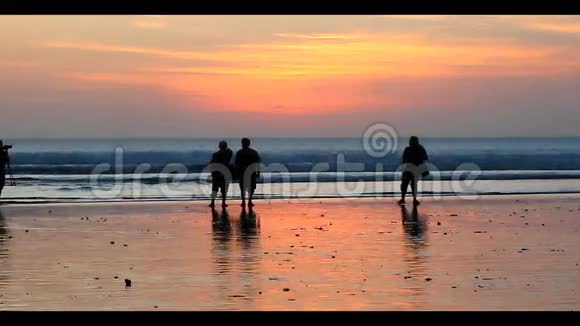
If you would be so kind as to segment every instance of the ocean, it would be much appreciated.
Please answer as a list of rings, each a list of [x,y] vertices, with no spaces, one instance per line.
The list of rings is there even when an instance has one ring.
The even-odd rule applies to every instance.
[[[5,139],[5,143],[15,145],[10,151],[12,176],[16,186],[6,186],[2,197],[5,202],[121,201],[160,200],[201,200],[209,198],[209,175],[203,171],[220,139],[29,139]],[[491,194],[560,193],[580,193],[580,138],[422,138],[421,142],[429,153],[431,175],[419,184],[421,196],[464,196],[468,198]],[[252,140],[252,147],[259,151],[264,165],[256,194],[258,198],[268,199],[285,198],[350,197],[393,197],[399,195],[400,164],[401,154],[408,140],[403,138],[390,152],[377,158],[369,154],[360,138],[257,138]],[[234,152],[240,148],[240,139],[226,139]],[[239,188],[232,184],[230,195],[235,198],[239,197]]]

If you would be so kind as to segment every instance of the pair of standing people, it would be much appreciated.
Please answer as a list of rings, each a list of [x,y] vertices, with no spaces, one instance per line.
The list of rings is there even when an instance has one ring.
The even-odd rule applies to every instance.
[[[227,193],[231,180],[235,178],[239,180],[242,201],[241,206],[246,206],[246,193],[248,193],[248,207],[254,206],[252,201],[256,187],[257,179],[259,175],[259,166],[261,162],[260,156],[254,149],[250,148],[251,142],[248,138],[241,139],[242,148],[236,153],[233,168],[230,162],[233,156],[233,151],[229,149],[226,141],[219,142],[219,150],[213,154],[210,163],[210,169],[212,177],[212,190],[210,207],[214,207],[218,191],[221,191],[222,199],[222,206],[227,207],[226,201]]]

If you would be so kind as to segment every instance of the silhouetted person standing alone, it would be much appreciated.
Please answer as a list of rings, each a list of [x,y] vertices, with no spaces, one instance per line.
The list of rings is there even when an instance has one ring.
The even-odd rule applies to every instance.
[[[401,199],[398,203],[402,206],[405,202],[405,198],[408,186],[411,184],[413,195],[413,204],[418,205],[420,204],[417,198],[417,184],[420,177],[428,175],[428,172],[423,164],[429,159],[426,151],[423,146],[419,144],[419,139],[415,136],[411,136],[409,142],[409,146],[405,148],[402,159],[403,166],[403,173],[401,181]]]
[[[239,180],[242,202],[241,206],[245,206],[245,195],[247,191],[249,194],[249,200],[248,204],[250,207],[254,206],[252,201],[256,186],[257,179],[259,175],[259,166],[261,162],[261,159],[258,153],[250,147],[251,141],[247,138],[243,138],[241,142],[243,147],[236,153],[235,164],[236,172]]]
[[[8,149],[12,148],[12,146],[10,145],[4,145],[2,140],[0,140],[0,197],[1,199],[2,192],[5,185],[7,169],[8,163],[9,165],[9,160]]]
[[[215,207],[215,200],[218,190],[221,190],[222,200],[222,206],[227,208],[226,199],[228,190],[232,177],[230,163],[233,156],[232,150],[228,148],[227,142],[222,140],[219,144],[219,150],[213,154],[210,162],[212,179],[212,190],[210,207]]]

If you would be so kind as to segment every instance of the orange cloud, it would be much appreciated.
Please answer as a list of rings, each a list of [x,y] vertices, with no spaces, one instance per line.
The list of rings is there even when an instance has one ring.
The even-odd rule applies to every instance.
[[[580,34],[580,23],[546,22],[533,22],[525,25],[527,28],[543,31],[547,31],[563,33],[576,34]]]
[[[167,24],[163,22],[159,21],[144,21],[140,20],[142,21],[136,21],[132,22],[133,26],[144,29],[165,29],[167,26]]]
[[[281,33],[277,33],[276,36],[284,38],[302,39],[325,40],[340,40],[357,39],[361,39],[369,36],[362,34],[303,34]]]
[[[487,38],[433,40],[421,34],[278,34],[279,38],[269,42],[231,45],[200,51],[179,50],[95,43],[47,42],[41,44],[46,47],[98,52],[121,53],[159,58],[159,64],[139,66],[137,70],[123,73],[78,73],[68,77],[93,82],[104,82],[145,85],[163,88],[174,93],[178,103],[198,108],[254,111],[258,112],[277,107],[277,111],[289,113],[323,112],[335,110],[345,110],[361,107],[397,107],[417,103],[421,99],[378,95],[369,92],[364,86],[374,81],[387,78],[440,78],[470,76],[513,76],[552,75],[580,72],[579,58],[561,62],[557,60],[559,49],[551,46],[531,47],[513,43],[508,39],[491,40]],[[197,61],[195,65],[175,65],[173,59]],[[204,100],[191,102],[190,94],[205,94]]]

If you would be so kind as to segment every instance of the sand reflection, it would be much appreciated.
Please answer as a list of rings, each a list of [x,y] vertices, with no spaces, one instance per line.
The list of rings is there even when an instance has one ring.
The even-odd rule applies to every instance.
[[[259,283],[261,258],[260,245],[259,218],[253,209],[242,209],[238,218],[233,218],[225,207],[220,210],[212,209],[212,237],[213,241],[212,252],[213,261],[212,268],[213,273],[212,277],[215,287],[216,302],[223,302],[223,308],[238,307],[242,306],[246,308],[252,307],[260,290]]]

